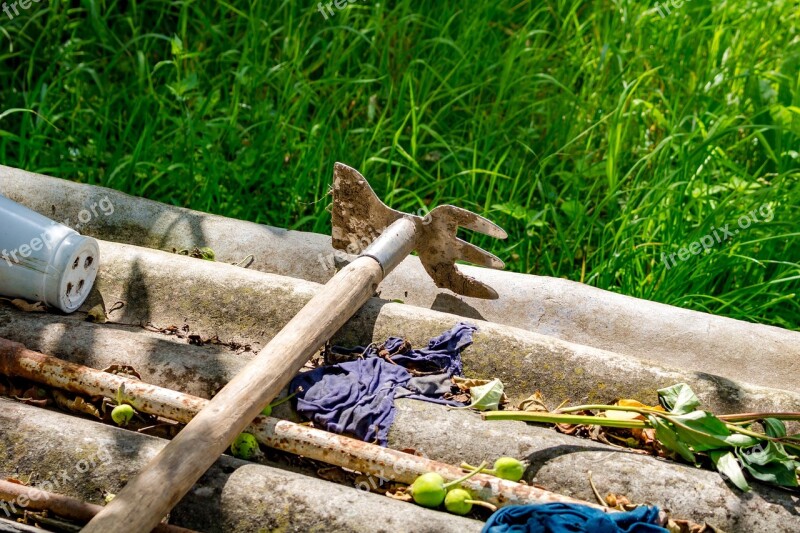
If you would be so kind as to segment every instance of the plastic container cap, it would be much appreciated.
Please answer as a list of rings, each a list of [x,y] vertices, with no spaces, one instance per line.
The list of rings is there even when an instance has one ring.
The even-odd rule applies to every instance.
[[[99,266],[99,247],[97,241],[89,237],[83,236],[67,226],[58,223],[0,195],[0,296],[24,299],[44,303],[68,313],[74,312],[84,303],[94,284]]]

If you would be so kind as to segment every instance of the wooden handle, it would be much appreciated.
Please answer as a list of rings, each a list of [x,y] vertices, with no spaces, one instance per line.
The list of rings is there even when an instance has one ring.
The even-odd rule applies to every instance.
[[[83,533],[104,533],[123,530],[130,533],[146,533],[152,530],[233,441],[289,382],[309,359],[374,293],[383,276],[381,265],[372,257],[359,257],[335,276],[259,353],[240,373],[236,375],[180,433],[83,529]]]

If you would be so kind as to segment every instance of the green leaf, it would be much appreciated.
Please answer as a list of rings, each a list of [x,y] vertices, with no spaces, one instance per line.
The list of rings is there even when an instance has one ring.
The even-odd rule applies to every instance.
[[[579,218],[583,218],[585,214],[585,208],[582,202],[575,200],[566,200],[561,206],[562,211],[568,216],[571,221],[574,221]]]
[[[503,395],[504,389],[503,383],[499,379],[495,379],[487,384],[470,388],[470,394],[472,399],[472,403],[468,407],[480,410],[497,410]]]
[[[784,448],[780,443],[768,442],[766,447],[758,446],[751,450],[748,450],[743,454],[746,455],[748,464],[752,464],[765,465],[771,462],[783,462],[793,460],[794,456],[788,455]]]
[[[734,447],[747,448],[754,446],[760,443],[762,439],[759,439],[746,435],[739,433],[733,433],[724,439],[727,444]]]
[[[750,487],[745,478],[739,462],[732,452],[728,451],[715,450],[708,453],[718,471],[729,478],[734,485],[744,492],[748,492]]]
[[[795,440],[793,441],[786,441],[782,442],[783,445],[795,453],[800,453],[800,442]],[[799,434],[788,437],[789,438],[800,439],[800,434]]]
[[[790,487],[797,487],[798,485],[795,462],[775,462],[764,465],[751,464],[744,459],[741,461],[746,470],[755,478],[765,482],[781,486]]]
[[[125,387],[125,383],[123,382],[117,390],[116,395],[116,403],[117,405],[121,405],[125,402],[126,392]]]
[[[696,409],[699,405],[700,401],[689,386],[684,383],[680,383],[667,388],[658,390],[659,401],[663,407],[672,413],[680,415],[688,413]]]
[[[691,450],[681,441],[673,429],[672,426],[659,417],[654,415],[648,415],[648,420],[656,432],[656,438],[668,449],[678,454],[686,460],[694,464],[696,461],[695,457]]]
[[[782,420],[773,418],[767,418],[762,421],[766,434],[770,437],[778,438],[785,437],[787,434],[786,428],[784,423]]]
[[[179,56],[183,54],[184,49],[182,40],[176,34],[170,39],[171,47],[171,52],[173,56]]]
[[[731,436],[726,424],[710,413],[705,411],[693,411],[679,416],[669,416],[668,418],[673,425],[675,432],[683,443],[689,446],[696,452],[731,446],[726,440]]]
[[[781,444],[769,442],[765,448],[759,447],[749,453],[737,449],[737,455],[748,472],[756,479],[781,486],[792,487],[798,487],[798,482],[796,470],[800,465],[789,456]]]
[[[199,83],[198,78],[196,73],[191,73],[188,77],[179,80],[172,84],[168,84],[167,87],[174,95],[180,98],[198,87]]]
[[[209,261],[215,261],[215,254],[214,250],[209,247],[201,247],[203,248],[199,248],[199,251],[202,259]]]

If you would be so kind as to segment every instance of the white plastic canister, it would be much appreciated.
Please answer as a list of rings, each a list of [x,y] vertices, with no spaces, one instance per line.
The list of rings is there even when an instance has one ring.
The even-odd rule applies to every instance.
[[[0,295],[44,303],[68,313],[75,311],[84,303],[95,281],[99,265],[99,247],[94,239],[81,235],[69,227],[58,223],[0,195]]]

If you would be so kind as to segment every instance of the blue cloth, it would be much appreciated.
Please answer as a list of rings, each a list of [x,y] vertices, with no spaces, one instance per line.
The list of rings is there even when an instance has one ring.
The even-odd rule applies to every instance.
[[[639,507],[629,512],[606,513],[599,509],[579,504],[550,503],[546,504],[511,506],[502,508],[493,514],[484,526],[482,533],[668,533],[668,530],[658,525],[659,511],[657,507]]]
[[[462,370],[460,352],[472,343],[472,333],[478,329],[471,324],[459,323],[455,327],[430,341],[426,349],[412,350],[402,338],[390,337],[382,347],[394,364],[379,356],[381,348],[373,345],[367,348],[358,347],[351,349],[333,348],[336,353],[363,354],[364,358],[319,368],[297,375],[290,384],[290,391],[297,392],[297,411],[328,431],[340,434],[347,434],[369,442],[376,442],[385,447],[388,443],[388,433],[395,416],[394,398],[398,396],[455,405],[462,405],[444,400],[441,396],[450,389],[442,383],[454,375],[460,375]],[[414,377],[407,368],[428,372],[439,372],[436,376]]]

